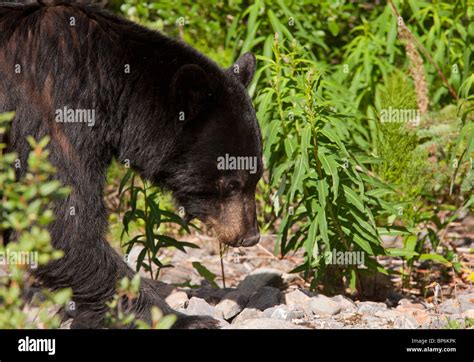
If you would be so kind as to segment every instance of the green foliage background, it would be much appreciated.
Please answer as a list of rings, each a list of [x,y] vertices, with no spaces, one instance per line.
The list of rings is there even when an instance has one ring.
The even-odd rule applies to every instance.
[[[472,210],[473,104],[472,43],[474,27],[471,21],[473,10],[466,1],[392,1],[399,18],[388,3],[377,4],[348,1],[215,1],[167,3],[126,0],[113,3],[116,9],[133,20],[182,39],[199,49],[223,66],[228,66],[241,54],[252,50],[258,57],[258,71],[248,91],[253,97],[264,138],[264,155],[267,172],[259,187],[260,221],[265,231],[278,233],[275,253],[284,255],[294,250],[304,249],[306,262],[294,271],[304,271],[315,287],[325,274],[333,277],[325,283],[341,283],[353,289],[357,288],[357,275],[366,271],[350,265],[336,268],[325,263],[324,250],[364,251],[368,271],[388,272],[377,263],[377,256],[403,257],[411,264],[416,260],[431,260],[462,269],[448,260],[451,253],[446,248],[440,252],[438,235],[447,224],[439,222],[437,214],[440,210]],[[416,66],[407,51],[407,43],[399,34],[400,23],[405,24],[413,36],[413,44],[422,60],[422,67],[414,70],[425,81],[429,100],[429,112],[421,116],[420,123],[413,128],[402,123],[382,123],[379,112],[390,107],[400,109],[416,109],[420,79],[414,78],[411,68]],[[380,241],[383,236],[403,235],[405,248],[385,249]],[[435,222],[428,238],[419,227],[422,222]],[[457,96],[452,95],[439,73],[444,75]],[[432,248],[424,246],[429,238]]]

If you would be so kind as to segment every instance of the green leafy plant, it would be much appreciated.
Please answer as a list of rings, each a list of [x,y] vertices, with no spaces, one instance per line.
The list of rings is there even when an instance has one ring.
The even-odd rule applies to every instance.
[[[130,170],[128,170],[121,182],[119,189],[122,201],[126,200],[131,208],[123,214],[123,229],[122,238],[129,233],[131,223],[135,224],[135,234],[132,239],[126,240],[123,244],[126,249],[126,254],[129,254],[133,247],[138,246],[142,248],[137,259],[137,271],[142,268],[150,275],[151,279],[157,279],[162,268],[171,267],[171,265],[163,263],[159,258],[159,253],[161,249],[171,247],[186,252],[185,247],[198,248],[198,246],[189,242],[179,241],[162,233],[164,225],[175,224],[189,233],[189,228],[186,222],[178,215],[171,211],[160,208],[158,199],[160,192],[157,188],[150,186],[146,181],[142,180]]]
[[[472,329],[474,326],[474,319],[472,318],[465,318],[464,321],[458,321],[453,319],[447,318],[446,317],[446,322],[445,329]]]
[[[257,100],[257,116],[261,123],[265,141],[264,156],[271,171],[269,180],[274,214],[282,219],[279,231],[278,245],[283,255],[300,247],[305,250],[305,264],[294,271],[304,271],[308,275],[314,273],[316,283],[332,266],[337,268],[333,276],[346,277],[349,286],[355,290],[358,265],[347,265],[335,266],[329,265],[325,253],[335,250],[346,252],[356,251],[366,254],[365,266],[372,270],[384,271],[373,256],[386,254],[379,240],[379,229],[375,221],[384,213],[389,213],[392,209],[378,203],[377,195],[392,192],[389,188],[369,174],[355,151],[346,147],[344,140],[349,136],[345,121],[348,117],[337,112],[331,102],[321,97],[321,89],[325,84],[313,61],[298,56],[305,53],[294,41],[287,50],[276,37],[273,49],[273,59],[260,57],[271,74],[268,86],[260,90]],[[374,161],[366,154],[362,161],[368,163]]]
[[[56,181],[51,181],[50,176],[54,173],[54,169],[48,161],[47,138],[37,142],[29,137],[28,141],[32,149],[29,155],[27,165],[20,165],[16,154],[12,153],[2,154],[6,144],[0,144],[0,235],[4,235],[7,231],[18,236],[17,242],[12,242],[7,245],[0,243],[0,250],[1,260],[0,267],[6,275],[0,276],[0,328],[58,328],[61,322],[60,316],[54,310],[65,306],[71,298],[71,289],[65,289],[52,292],[44,289],[37,293],[29,303],[22,297],[24,290],[30,287],[32,283],[32,278],[29,273],[29,269],[43,265],[48,262],[62,257],[62,252],[53,249],[49,234],[45,227],[53,220],[53,214],[50,208],[50,201],[65,197],[69,190]],[[0,135],[5,134],[9,120],[13,117],[13,114],[2,114],[0,118]],[[16,180],[14,165],[27,167],[28,171],[20,180]]]

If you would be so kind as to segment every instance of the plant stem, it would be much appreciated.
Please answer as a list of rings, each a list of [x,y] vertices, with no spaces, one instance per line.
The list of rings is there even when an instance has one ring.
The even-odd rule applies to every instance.
[[[144,204],[145,224],[145,230],[146,240],[148,240],[148,237],[149,229],[147,226],[150,221],[148,217],[148,201],[146,189],[146,183],[143,183],[143,190],[144,198],[145,206]],[[152,261],[151,254],[150,249],[151,251],[151,245],[147,245],[147,254],[149,265],[149,272],[152,280],[154,280],[154,277],[152,269]],[[150,239],[154,240],[152,234]]]
[[[223,250],[222,243],[219,242],[220,256],[221,273],[222,277],[223,284],[223,288],[226,288],[225,275],[223,259]]]

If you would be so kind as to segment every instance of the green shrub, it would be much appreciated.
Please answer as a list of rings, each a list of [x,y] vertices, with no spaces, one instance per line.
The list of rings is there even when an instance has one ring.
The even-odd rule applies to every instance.
[[[24,298],[26,290],[31,286],[33,279],[29,272],[31,268],[35,268],[62,257],[63,252],[53,249],[47,227],[55,218],[50,207],[52,201],[65,197],[69,190],[50,177],[56,172],[48,160],[47,138],[39,142],[29,138],[29,142],[32,148],[28,158],[28,170],[22,179],[17,181],[13,165],[18,164],[17,155],[13,153],[2,154],[6,144],[0,144],[0,236],[8,230],[13,231],[18,237],[18,241],[5,245],[2,238],[0,245],[0,272],[4,271],[5,275],[0,274],[0,328],[28,329],[33,328],[59,328],[62,321],[58,311],[65,307],[72,308],[72,291],[68,289],[57,290],[53,292],[43,288],[37,291],[29,303]],[[127,298],[137,298],[141,278],[137,275],[132,281],[126,279],[119,281],[117,292],[109,303],[109,310],[106,321],[109,328],[117,328],[129,325],[132,321],[139,328],[167,329],[171,327],[175,320],[175,316],[171,315],[164,317],[157,307],[152,310],[152,322],[151,326],[142,321],[134,321],[134,315],[125,314],[122,304]],[[0,136],[6,133],[7,123],[13,116],[13,114],[0,115]]]
[[[315,277],[313,285],[326,273],[329,267],[336,269],[331,275],[341,280],[345,277],[350,287],[355,289],[357,275],[362,265],[353,264],[333,265],[327,256],[331,252],[357,252],[363,254],[364,266],[371,270],[384,271],[373,256],[386,254],[379,240],[379,229],[375,221],[383,215],[393,211],[389,206],[379,206],[378,195],[392,192],[384,184],[370,176],[362,162],[369,163],[374,161],[366,155],[362,159],[356,151],[347,147],[344,140],[348,137],[347,116],[337,112],[332,103],[321,96],[321,90],[325,85],[315,62],[305,57],[304,49],[292,42],[289,50],[281,44],[277,35],[273,48],[274,58],[259,57],[264,63],[263,68],[270,72],[269,85],[260,90],[257,99],[257,116],[261,123],[265,141],[264,155],[270,174],[269,179],[273,212],[281,221],[278,244],[283,254],[301,248],[305,250],[305,264],[296,270]]]
[[[410,117],[404,120],[400,119],[398,121],[386,122],[380,117],[380,112],[387,112],[387,110],[395,110],[402,116],[405,111],[412,113],[418,112],[415,92],[404,76],[394,74],[388,78],[386,85],[378,87],[380,102],[378,109],[379,116],[377,124],[376,154],[382,161],[374,166],[374,170],[383,180],[393,185],[398,191],[397,197],[399,201],[410,202],[424,191],[426,184],[432,176],[428,172],[428,154],[426,150],[420,148],[420,142],[417,132],[421,119],[420,115]],[[412,213],[408,212],[407,218],[413,217]]]
[[[12,165],[18,164],[17,155],[11,153],[3,154],[4,144],[0,145],[0,195],[1,199],[0,208],[0,235],[9,229],[18,235],[18,242],[13,242],[6,245],[0,243],[0,252],[3,261],[0,266],[5,268],[6,275],[0,277],[0,328],[55,328],[59,327],[61,320],[59,315],[53,313],[56,308],[64,307],[70,300],[71,290],[65,289],[52,292],[47,290],[43,290],[33,298],[32,302],[28,305],[23,297],[25,290],[32,284],[28,271],[31,267],[37,267],[62,256],[62,252],[53,249],[50,242],[50,236],[45,227],[53,220],[53,214],[50,208],[51,201],[64,197],[69,192],[58,181],[51,181],[50,176],[54,173],[54,169],[48,161],[47,138],[38,143],[29,137],[29,142],[32,148],[28,158],[28,165],[20,165],[29,169],[21,180],[16,180],[14,169]],[[0,134],[6,133],[7,121],[13,118],[12,114],[0,115]]]

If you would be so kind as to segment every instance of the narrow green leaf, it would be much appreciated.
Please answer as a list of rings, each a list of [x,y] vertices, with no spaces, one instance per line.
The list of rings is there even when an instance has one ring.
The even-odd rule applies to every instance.
[[[217,276],[205,267],[205,266],[198,262],[192,262],[192,265],[199,274],[200,275],[207,281],[211,283],[211,285],[215,288],[219,288],[215,281],[216,277]]]
[[[332,189],[334,197],[333,198],[333,203],[335,202],[338,196],[339,180],[338,169],[338,165],[333,156],[322,154],[324,153],[318,153],[318,158],[320,159],[321,163],[322,166],[326,173],[332,177]]]
[[[292,176],[292,182],[289,193],[290,197],[289,198],[289,202],[292,202],[296,191],[301,191],[302,187],[302,183],[304,176],[305,172],[305,168],[304,157],[301,156],[303,155],[299,155],[297,159],[294,172]]]
[[[444,264],[449,264],[450,262],[444,257],[442,255],[430,253],[426,253],[428,254],[421,254],[419,258],[420,261],[429,260],[431,260],[443,263]]]
[[[325,209],[321,208],[318,211],[317,217],[318,223],[319,228],[322,239],[328,248],[330,249],[330,244],[328,232],[328,226],[327,222]]]
[[[349,187],[345,185],[343,185],[343,187],[344,193],[349,203],[353,205],[362,212],[365,213],[365,208],[363,203],[358,195]]]
[[[316,238],[318,230],[318,222],[317,218],[314,218],[311,223],[308,232],[307,239],[308,243],[309,244],[305,245],[307,254],[312,256],[313,258],[317,258],[319,254],[319,250],[318,245],[316,241]]]

